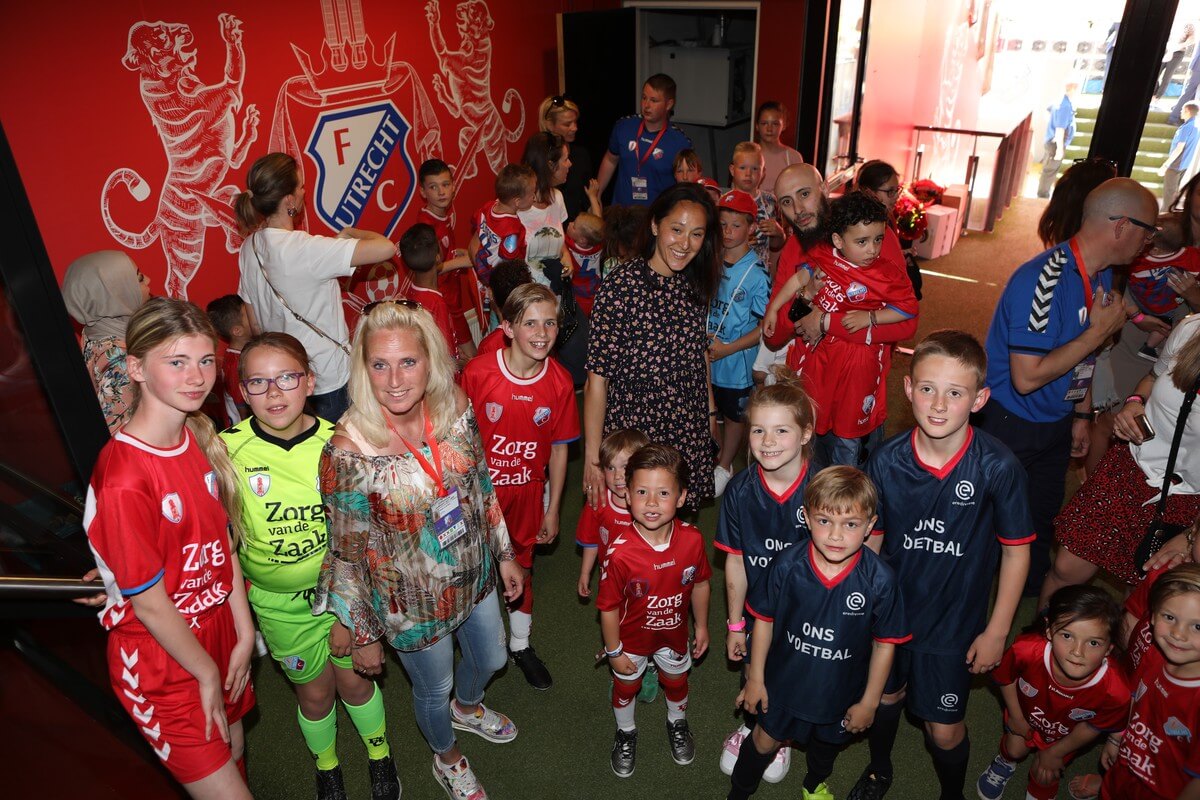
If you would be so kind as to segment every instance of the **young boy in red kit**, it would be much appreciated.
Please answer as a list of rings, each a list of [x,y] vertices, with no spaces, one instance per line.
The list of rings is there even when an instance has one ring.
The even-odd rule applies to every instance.
[[[474,310],[476,317],[483,314],[483,306],[480,289],[469,280],[464,282],[459,274],[446,274],[472,265],[466,250],[455,248],[455,214],[453,206],[457,188],[451,167],[440,159],[428,159],[421,164],[418,171],[418,190],[425,204],[418,213],[418,222],[430,225],[434,230],[440,253],[438,288],[443,295],[458,342],[475,344],[471,329],[467,320],[468,312]]]
[[[709,647],[707,622],[711,572],[702,535],[696,528],[674,518],[687,499],[688,466],[676,448],[653,443],[638,450],[629,460],[626,470],[632,528],[610,539],[606,566],[602,570],[597,601],[606,655],[613,673],[612,703],[617,726],[609,764],[618,777],[630,777],[635,770],[637,737],[634,702],[648,663],[652,658],[659,668],[659,680],[666,699],[668,740],[673,761],[684,766],[694,760],[695,744],[685,716],[688,700],[688,675],[693,659],[701,657]],[[688,635],[689,608],[694,620],[694,640],[689,648]]]
[[[225,410],[231,426],[248,417],[249,410],[241,391],[239,372],[240,351],[254,334],[247,304],[237,295],[226,295],[210,302],[206,308],[207,315],[225,346],[221,377]]]
[[[556,296],[545,287],[532,283],[516,288],[505,303],[503,329],[513,344],[499,351],[472,360],[464,371],[461,385],[474,406],[491,475],[519,564],[531,570],[535,545],[552,543],[558,534],[559,513],[568,460],[567,445],[581,436],[572,380],[564,368],[549,356],[557,338],[559,313]],[[533,585],[531,573],[518,606],[510,609],[510,649],[513,659],[532,687],[543,691],[553,685],[550,673],[529,643],[532,621]],[[544,487],[549,483],[548,506],[543,506]]]
[[[494,187],[496,199],[486,203],[476,213],[472,221],[472,236],[469,246],[470,257],[480,284],[487,286],[491,270],[503,259],[523,259],[526,251],[524,226],[518,216],[518,212],[528,210],[534,202],[536,187],[536,176],[532,168],[524,164],[507,164],[496,176]]]
[[[464,362],[475,355],[475,345],[469,338],[464,341],[459,340],[459,333],[452,322],[448,303],[438,287],[438,273],[442,262],[435,229],[426,223],[416,223],[405,232],[399,241],[399,254],[411,277],[411,286],[408,292],[409,299],[418,303],[429,312],[446,339],[450,352]]]

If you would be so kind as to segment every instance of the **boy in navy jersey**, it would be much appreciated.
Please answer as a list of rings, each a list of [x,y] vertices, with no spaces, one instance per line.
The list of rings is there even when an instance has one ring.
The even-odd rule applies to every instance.
[[[824,469],[806,486],[804,509],[812,540],[788,548],[774,558],[748,608],[757,619],[746,685],[737,701],[758,715],[753,734],[744,741],[732,774],[728,800],[743,800],[755,792],[765,771],[784,741],[807,747],[807,770],[801,794],[805,800],[834,800],[825,780],[832,774],[835,758],[848,736],[871,727],[893,662],[895,646],[910,639],[902,601],[893,571],[874,552],[862,547],[875,522],[877,492],[863,472],[844,465]]]
[[[1029,566],[1029,545],[1034,539],[1023,470],[1013,453],[996,438],[969,425],[969,415],[987,404],[985,351],[973,337],[960,331],[944,330],[931,333],[915,349],[905,387],[918,427],[888,440],[870,458],[866,471],[881,491],[877,527],[869,543],[895,571],[912,626],[912,641],[899,649],[875,723],[869,734],[871,761],[849,796],[849,800],[881,798],[892,782],[891,754],[904,705],[923,722],[943,800],[961,800],[969,754],[969,741],[964,720],[972,676],[995,669],[1001,659]],[[987,616],[989,594],[998,561],[1000,565],[998,592],[990,621]]]
[[[630,459],[626,468],[630,512],[634,525],[610,539],[607,562],[602,568],[597,600],[606,655],[613,673],[612,703],[617,726],[610,762],[615,775],[628,778],[635,769],[637,737],[634,700],[639,691],[648,661],[655,660],[667,708],[667,730],[672,759],[681,766],[692,763],[696,747],[687,722],[688,675],[693,659],[704,655],[709,645],[707,622],[711,572],[702,535],[696,528],[675,518],[687,498],[688,465],[676,448],[652,443],[639,449]],[[688,625],[689,609],[693,618],[694,638],[689,648]]]

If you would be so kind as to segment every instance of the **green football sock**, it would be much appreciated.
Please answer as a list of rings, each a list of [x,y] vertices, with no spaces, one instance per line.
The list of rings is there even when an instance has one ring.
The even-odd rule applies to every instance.
[[[331,770],[339,765],[336,749],[337,718],[336,705],[324,719],[316,721],[307,719],[298,707],[297,712],[297,717],[300,729],[307,746],[314,758],[318,770]]]
[[[372,697],[365,703],[359,706],[352,705],[343,700],[343,704],[367,749],[369,759],[378,760],[391,755],[386,736],[386,723],[384,705],[378,685],[375,685]]]

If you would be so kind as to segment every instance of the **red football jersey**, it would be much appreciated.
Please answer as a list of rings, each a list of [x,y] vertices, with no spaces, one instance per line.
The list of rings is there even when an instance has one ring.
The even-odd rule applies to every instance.
[[[690,599],[694,584],[709,580],[711,572],[702,535],[695,527],[675,519],[671,536],[663,549],[656,551],[632,525],[610,539],[607,566],[602,568],[597,603],[599,611],[619,610],[621,641],[626,651],[638,655],[649,656],[664,646],[680,654],[688,651]]]
[[[420,287],[412,285],[407,292],[408,299],[418,303],[431,314],[439,329],[444,335],[452,357],[454,356],[460,343],[455,327],[452,323],[448,305],[442,293],[436,290]]]
[[[476,255],[474,267],[480,283],[486,286],[492,269],[502,260],[523,258],[525,253],[525,227],[516,214],[502,214],[495,211],[496,201],[488,201],[475,215],[472,226],[473,235],[477,237],[480,247]]]
[[[501,327],[497,327],[483,337],[477,348],[477,356],[482,356],[487,354],[494,353],[507,347],[510,342]]]
[[[107,630],[125,626],[143,628],[128,599],[160,581],[182,616],[189,619],[223,602],[232,590],[233,578],[227,517],[218,495],[217,475],[187,429],[180,444],[172,449],[157,449],[121,431],[102,450],[90,481],[83,524],[109,599],[98,617]]]
[[[1113,732],[1123,730],[1129,713],[1130,693],[1127,681],[1115,662],[1108,658],[1090,679],[1082,685],[1073,687],[1063,686],[1054,679],[1051,669],[1051,645],[1043,635],[1032,633],[1019,635],[1003,656],[999,667],[992,672],[992,678],[998,685],[1017,684],[1019,704],[1023,715],[1032,730],[1035,747],[1042,749],[1067,736],[1077,723],[1085,722],[1100,732]]]
[[[603,570],[606,565],[609,543],[617,535],[631,532],[632,519],[628,508],[620,508],[615,505],[612,493],[606,490],[600,506],[593,510],[590,504],[585,502],[577,530],[576,543],[582,547],[597,547],[597,561]]]
[[[455,215],[452,207],[445,218],[438,216],[426,207],[422,207],[418,213],[418,222],[428,224],[434,228],[441,251],[442,260],[450,260],[454,253],[454,237]]]
[[[1200,728],[1200,679],[1184,680],[1173,677],[1166,672],[1166,661],[1156,646],[1145,652],[1133,677],[1133,705],[1117,761],[1105,776],[1100,795],[1105,798],[1120,799],[1149,797],[1176,798],[1191,780],[1200,776],[1200,742],[1195,741]]]
[[[1131,672],[1140,664],[1141,658],[1147,650],[1153,648],[1152,622],[1149,605],[1150,590],[1157,579],[1168,570],[1168,567],[1162,567],[1147,574],[1128,597],[1125,604],[1125,611],[1138,620],[1130,635],[1125,654]]]
[[[580,427],[573,383],[569,374],[554,358],[546,358],[541,369],[534,377],[526,379],[517,378],[508,370],[502,349],[492,354],[473,358],[464,370],[461,385],[474,406],[494,487],[520,485],[546,479],[552,445],[572,442],[580,437]]]

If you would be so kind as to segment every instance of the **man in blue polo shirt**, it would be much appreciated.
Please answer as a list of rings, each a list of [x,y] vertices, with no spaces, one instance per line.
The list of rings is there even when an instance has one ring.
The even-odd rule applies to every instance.
[[[1039,181],[1037,196],[1041,198],[1049,198],[1051,190],[1057,178],[1066,147],[1070,144],[1076,131],[1075,110],[1073,99],[1078,89],[1078,83],[1072,82],[1066,84],[1064,94],[1058,103],[1047,107],[1049,114],[1044,143],[1043,167]]]
[[[1163,211],[1169,210],[1178,193],[1181,177],[1191,166],[1200,136],[1200,131],[1196,126],[1196,115],[1200,108],[1200,104],[1193,102],[1186,102],[1182,109],[1182,124],[1176,131],[1173,137],[1169,154],[1159,171],[1160,176],[1164,177],[1162,203]]]
[[[597,175],[600,191],[604,191],[615,174],[612,201],[614,205],[634,205],[649,206],[662,191],[675,183],[673,164],[677,152],[693,147],[691,139],[669,121],[675,104],[676,82],[666,74],[656,74],[647,79],[642,89],[641,114],[624,117],[614,124],[608,146]]]
[[[1128,311],[1118,297],[1111,296],[1111,266],[1128,264],[1141,253],[1155,232],[1157,203],[1152,193],[1129,178],[1113,178],[1090,193],[1084,203],[1082,226],[1077,236],[1042,253],[1019,267],[1011,276],[995,312],[986,342],[990,399],[979,415],[980,427],[1008,444],[1027,472],[1031,515],[1037,538],[1033,545],[1025,595],[1036,597],[1049,564],[1053,518],[1061,507],[1069,458],[1086,456],[1092,419],[1090,386],[1096,350],[1124,324]]]

